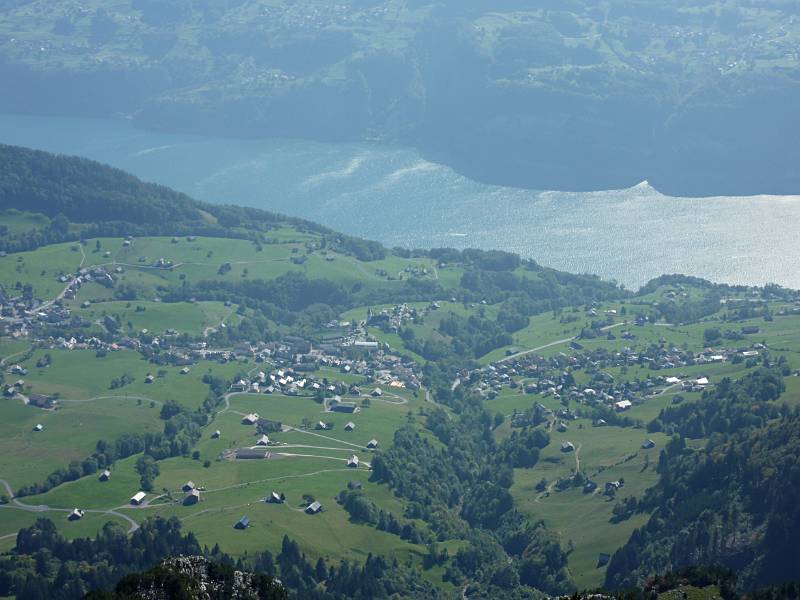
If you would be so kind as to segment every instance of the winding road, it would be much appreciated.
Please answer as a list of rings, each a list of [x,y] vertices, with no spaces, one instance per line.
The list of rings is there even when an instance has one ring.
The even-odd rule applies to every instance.
[[[39,513],[46,512],[55,512],[70,513],[73,509],[52,507],[45,505],[32,505],[26,504],[15,497],[12,487],[7,481],[0,479],[0,484],[5,490],[10,499],[10,504],[0,505],[0,509],[12,510],[15,509],[31,512]],[[129,516],[118,511],[124,507],[116,507],[111,509],[85,509],[85,513],[112,515],[126,521],[129,525],[128,534],[135,532],[139,527],[139,523]],[[16,536],[16,534],[10,534],[2,537],[5,538]]]

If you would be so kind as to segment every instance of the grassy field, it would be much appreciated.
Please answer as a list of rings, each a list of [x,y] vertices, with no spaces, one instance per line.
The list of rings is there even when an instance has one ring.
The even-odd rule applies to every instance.
[[[600,553],[612,553],[627,540],[634,528],[643,525],[648,515],[636,515],[629,520],[614,523],[612,511],[615,501],[598,494],[584,494],[581,488],[570,488],[559,493],[554,487],[548,494],[536,491],[535,486],[544,478],[550,483],[573,475],[578,457],[580,468],[586,476],[597,483],[601,493],[606,482],[624,479],[625,485],[617,494],[617,500],[629,496],[639,496],[657,481],[656,466],[660,449],[666,440],[665,436],[647,433],[643,430],[613,427],[592,427],[588,420],[570,422],[570,429],[564,433],[552,431],[550,445],[542,451],[539,463],[533,469],[516,469],[512,493],[518,506],[533,518],[543,519],[546,525],[560,536],[562,547],[569,552],[569,568],[579,588],[591,588],[601,584],[605,570],[596,566]],[[560,443],[567,440],[575,444],[576,452],[564,454],[560,450]],[[657,442],[656,448],[644,451],[640,445],[648,437]]]

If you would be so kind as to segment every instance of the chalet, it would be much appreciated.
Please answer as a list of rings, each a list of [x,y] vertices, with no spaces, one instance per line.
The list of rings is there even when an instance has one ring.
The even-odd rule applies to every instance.
[[[256,443],[256,446],[267,446],[269,445],[270,441],[267,435],[262,435],[258,440]]]
[[[359,459],[357,455],[352,455],[352,457],[348,460],[347,465],[350,468],[358,468],[359,464]]]
[[[305,512],[308,514],[315,514],[319,513],[322,509],[322,505],[318,501],[314,501],[306,507]]]
[[[234,529],[244,530],[248,528],[250,524],[250,519],[246,516],[242,516],[234,525]]]
[[[567,453],[571,452],[575,450],[575,447],[573,443],[569,441],[564,441],[561,445],[561,450],[562,452]]]
[[[345,431],[353,431],[355,428],[356,427],[354,423],[353,422],[349,422],[344,426]]]
[[[259,415],[256,413],[252,413],[243,417],[241,423],[247,425],[255,425],[259,419]]]
[[[377,448],[379,444],[377,440],[375,439],[371,439],[368,443],[366,447],[369,449],[375,449]]]
[[[84,517],[85,513],[85,511],[81,509],[77,508],[75,508],[69,513],[68,518],[68,520],[72,521],[79,520]]]
[[[130,504],[137,506],[142,504],[142,502],[146,496],[146,494],[144,491],[140,491],[130,498]]]
[[[185,492],[189,492],[197,488],[196,487],[194,483],[195,482],[189,481],[182,486],[182,491]]]
[[[278,493],[274,491],[265,499],[267,503],[281,504],[285,501],[284,500],[279,493]]]
[[[106,470],[103,470],[99,477],[99,481],[104,482],[108,481],[110,479],[111,473],[109,469],[104,469]]]
[[[642,444],[642,449],[651,449],[655,447],[656,443],[651,439],[646,439]]]

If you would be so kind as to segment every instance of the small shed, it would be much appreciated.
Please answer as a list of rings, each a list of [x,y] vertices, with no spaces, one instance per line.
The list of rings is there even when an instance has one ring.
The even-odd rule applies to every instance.
[[[354,423],[352,422],[348,422],[345,426],[345,431],[353,431],[355,428],[356,427]]]
[[[305,510],[306,514],[315,514],[319,513],[322,509],[322,505],[317,501],[315,501],[310,504],[309,504]]]
[[[646,439],[642,444],[642,448],[645,449],[651,449],[655,447],[656,443],[651,439]]]
[[[44,428],[42,424],[40,423],[39,423],[34,426],[33,431],[38,432],[44,431],[43,430]]]
[[[221,437],[221,432],[220,430],[216,430],[211,434],[212,439],[217,439]]]
[[[271,503],[278,504],[282,504],[284,501],[280,494],[274,491],[266,498],[267,503]]]
[[[250,523],[250,519],[246,516],[242,516],[234,525],[235,530],[236,529],[243,530],[249,527]]]
[[[561,450],[562,452],[567,453],[571,452],[575,450],[575,447],[573,443],[569,441],[564,441],[561,445]]]
[[[130,502],[131,504],[136,506],[141,505],[142,502],[146,496],[146,494],[144,491],[140,491],[135,494],[135,495],[131,497]]]
[[[368,442],[367,447],[369,449],[375,449],[377,448],[379,444],[377,440],[376,439],[372,439]]]
[[[108,481],[110,479],[111,473],[109,469],[104,469],[106,470],[103,470],[99,477],[99,481],[104,482]]]
[[[187,481],[182,487],[182,491],[185,492],[189,492],[195,489],[196,487],[193,481]]]
[[[68,520],[72,521],[79,520],[85,515],[85,511],[81,509],[77,508],[75,508],[70,512],[68,516]]]
[[[257,440],[256,445],[259,446],[268,446],[270,441],[267,435],[263,435]]]
[[[358,456],[354,454],[348,461],[346,465],[350,468],[358,468],[359,464],[359,460]]]

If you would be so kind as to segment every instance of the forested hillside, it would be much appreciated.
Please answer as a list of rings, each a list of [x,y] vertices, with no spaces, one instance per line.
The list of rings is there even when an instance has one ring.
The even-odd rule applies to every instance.
[[[682,405],[662,412],[657,424],[677,433],[661,454],[658,468],[661,481],[645,495],[644,506],[656,509],[646,526],[633,533],[628,543],[613,556],[607,573],[606,582],[612,589],[634,585],[649,575],[693,564],[720,564],[737,571],[740,586],[750,590],[783,581],[786,573],[800,572],[800,563],[794,548],[800,529],[800,510],[795,499],[800,480],[800,467],[796,458],[800,447],[800,415],[796,409],[781,405],[779,398],[783,384],[779,370],[757,372],[740,382],[725,382],[701,402]],[[711,437],[706,447],[697,448],[690,440]]]

